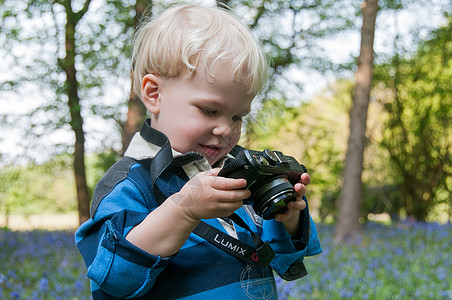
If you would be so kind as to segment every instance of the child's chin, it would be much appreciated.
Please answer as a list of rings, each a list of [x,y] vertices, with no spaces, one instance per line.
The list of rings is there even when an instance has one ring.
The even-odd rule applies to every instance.
[[[218,158],[217,157],[213,157],[205,155],[204,156],[207,160],[211,166],[215,164],[218,160]]]

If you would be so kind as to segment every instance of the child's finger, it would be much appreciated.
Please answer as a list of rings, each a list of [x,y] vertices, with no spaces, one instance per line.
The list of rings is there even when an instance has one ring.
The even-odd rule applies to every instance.
[[[296,183],[294,186],[294,188],[298,196],[303,196],[306,191],[306,187],[305,185],[300,183]]]
[[[249,198],[251,194],[249,190],[239,189],[235,189],[237,190],[226,190],[218,191],[216,195],[220,202],[235,202],[239,201],[241,202],[245,199]]]
[[[290,219],[292,215],[292,211],[288,210],[283,213],[278,214],[275,216],[275,220],[279,222],[284,222]]]
[[[291,210],[302,210],[306,208],[306,202],[304,200],[300,199],[297,199],[299,200],[289,202],[287,205],[287,207]]]
[[[300,176],[301,179],[301,183],[305,185],[306,185],[310,184],[311,180],[310,175],[308,173],[304,173]]]
[[[239,179],[220,177],[216,177],[213,182],[212,185],[213,188],[221,190],[229,190],[242,189],[246,187],[247,183],[245,179]]]

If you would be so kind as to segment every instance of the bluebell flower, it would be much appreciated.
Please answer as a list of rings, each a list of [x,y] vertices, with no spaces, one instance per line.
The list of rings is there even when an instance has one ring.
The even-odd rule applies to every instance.
[[[39,291],[41,292],[45,292],[47,291],[49,286],[49,282],[47,278],[48,277],[44,277],[40,279],[39,284]]]
[[[286,282],[276,276],[279,299],[340,299],[341,295],[357,299],[388,299],[392,298],[407,299],[452,299],[452,280],[449,274],[452,267],[450,256],[450,249],[452,237],[452,225],[447,225],[413,222],[401,222],[390,226],[374,223],[365,224],[362,245],[335,244],[333,240],[335,226],[328,224],[318,224],[318,230],[324,251],[318,256],[306,257],[305,264],[309,273],[307,277],[291,282]],[[74,244],[73,233],[60,231],[48,232],[43,231],[15,232],[0,231],[0,299],[90,299],[90,295],[85,266]]]
[[[450,276],[450,272],[449,274],[446,271],[444,267],[440,266],[438,266],[436,271],[437,277],[439,281],[443,281],[444,280],[449,276]],[[450,271],[450,269],[449,268],[449,273]]]
[[[346,299],[352,298],[354,296],[353,292],[349,291],[351,290],[345,289],[341,289],[339,292],[340,297]]]
[[[14,292],[11,292],[9,296],[11,300],[12,299],[19,299],[20,297],[20,293],[16,291],[12,291]]]
[[[76,290],[77,290],[81,291],[84,287],[83,283],[79,280],[76,280],[75,284]]]
[[[34,300],[38,300],[43,298],[41,297],[39,297],[39,295],[37,291],[33,291],[32,295],[32,299]]]

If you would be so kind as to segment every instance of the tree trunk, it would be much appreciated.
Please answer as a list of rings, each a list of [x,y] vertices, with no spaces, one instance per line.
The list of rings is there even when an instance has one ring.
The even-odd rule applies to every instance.
[[[75,36],[76,25],[87,11],[91,1],[86,1],[82,10],[76,13],[73,12],[71,0],[61,2],[66,12],[65,39],[65,45],[66,55],[64,59],[58,60],[60,66],[66,74],[66,92],[68,99],[68,105],[70,112],[70,125],[75,135],[75,140],[73,158],[73,163],[76,186],[78,206],[79,216],[79,223],[81,224],[89,219],[89,213],[90,195],[86,180],[85,163],[85,140],[83,126],[83,119],[81,115],[81,108],[80,99],[78,93],[77,72],[75,64],[76,51]]]
[[[361,214],[360,208],[362,200],[362,175],[364,151],[366,140],[365,134],[366,130],[367,111],[369,102],[372,79],[373,59],[373,44],[374,38],[376,17],[378,9],[378,0],[365,0],[362,6],[363,21],[361,35],[361,40],[360,53],[358,61],[358,67],[355,78],[356,81],[354,90],[353,103],[350,114],[350,132],[343,176],[343,183],[339,199],[338,216],[335,237],[336,241],[343,241],[356,238],[362,233],[362,227],[359,221]]]
[[[131,91],[129,96],[128,105],[127,118],[122,131],[122,154],[124,154],[127,149],[129,145],[131,140],[136,132],[140,131],[143,122],[146,114],[146,110],[143,104],[140,99],[133,91],[133,79],[132,84]]]
[[[146,110],[138,95],[134,92],[133,79],[133,75],[131,72],[131,88],[129,96],[128,105],[128,109],[126,122],[122,130],[122,153],[123,155],[129,145],[131,140],[136,132],[140,130],[146,114]],[[136,13],[134,21],[135,27],[139,26],[139,21],[143,14],[147,8],[151,12],[152,5],[152,1],[141,0],[137,0],[135,5],[135,9]]]

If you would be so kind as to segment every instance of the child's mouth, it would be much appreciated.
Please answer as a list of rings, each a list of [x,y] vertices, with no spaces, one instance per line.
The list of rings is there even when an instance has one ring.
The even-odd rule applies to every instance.
[[[201,145],[203,152],[208,156],[212,157],[216,157],[220,154],[221,150],[221,147],[217,146]]]

